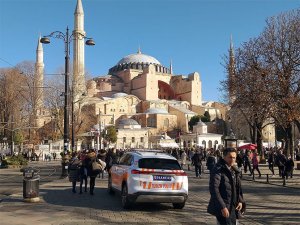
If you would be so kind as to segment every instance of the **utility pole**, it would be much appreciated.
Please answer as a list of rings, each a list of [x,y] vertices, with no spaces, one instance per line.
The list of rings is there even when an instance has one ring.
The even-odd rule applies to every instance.
[[[101,132],[102,134],[101,129],[102,129],[101,122],[101,110],[99,107],[99,139],[97,140],[98,142],[99,150],[101,150],[102,146],[101,145],[102,139],[102,135]]]

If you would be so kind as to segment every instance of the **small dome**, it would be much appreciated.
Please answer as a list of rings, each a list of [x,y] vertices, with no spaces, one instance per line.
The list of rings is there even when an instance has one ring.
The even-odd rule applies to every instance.
[[[156,64],[161,65],[161,64],[158,60],[151,56],[138,52],[138,53],[128,55],[121,59],[117,64],[117,65],[126,64],[138,63],[151,64]]]
[[[122,125],[139,125],[137,121],[133,119],[121,119],[118,124],[119,126]]]
[[[128,94],[120,92],[121,93],[116,93],[111,96],[111,98],[117,98],[127,96]]]
[[[158,108],[150,108],[146,110],[145,113],[148,114],[168,114],[168,111],[166,109]]]
[[[207,126],[205,123],[200,120],[199,121],[198,123],[197,121],[197,126]]]

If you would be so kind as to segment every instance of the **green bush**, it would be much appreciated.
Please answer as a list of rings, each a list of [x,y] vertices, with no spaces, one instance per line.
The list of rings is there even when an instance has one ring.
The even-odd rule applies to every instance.
[[[17,155],[19,156],[7,156],[4,160],[3,158],[2,165],[3,166],[5,167],[9,165],[21,166],[26,165],[28,164],[28,160],[27,160],[21,155]]]

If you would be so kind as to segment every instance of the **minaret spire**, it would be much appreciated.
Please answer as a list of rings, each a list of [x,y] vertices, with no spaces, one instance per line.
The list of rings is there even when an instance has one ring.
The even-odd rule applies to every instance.
[[[170,74],[173,74],[173,69],[172,62],[172,58],[170,61]]]
[[[140,45],[139,45],[137,53],[140,54],[141,54],[141,49]]]
[[[84,30],[84,13],[83,9],[82,2],[81,0],[77,0],[77,3],[74,14],[74,19],[73,42],[73,95],[73,101],[77,101],[80,97],[84,93],[86,92],[85,77],[85,47],[84,38],[86,34]]]
[[[82,1],[80,0],[78,0],[77,3],[75,11],[75,14],[84,14],[83,10]]]
[[[35,89],[34,96],[34,103],[33,107],[35,118],[35,126],[40,127],[44,124],[40,124],[38,119],[39,113],[43,108],[44,104],[44,99],[43,88],[42,88],[44,84],[44,71],[43,52],[43,46],[41,42],[40,43],[41,35],[39,35],[36,51],[36,60],[35,67],[34,86],[34,91]]]

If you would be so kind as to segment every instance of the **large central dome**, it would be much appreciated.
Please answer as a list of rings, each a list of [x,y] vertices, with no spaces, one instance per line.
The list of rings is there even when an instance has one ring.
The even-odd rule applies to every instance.
[[[128,55],[122,58],[117,64],[117,65],[128,64],[137,63],[150,64],[154,64],[161,65],[159,61],[153,57],[145,54],[142,54],[139,50],[137,53]]]
[[[120,72],[128,69],[139,70],[144,70],[144,69],[149,67],[149,65],[154,65],[155,69],[156,72],[161,73],[166,73],[170,74],[171,70],[170,69],[165,67],[155,58],[151,56],[144,54],[141,53],[140,48],[137,53],[128,55],[122,58],[114,67],[110,68],[108,74],[116,75]]]

